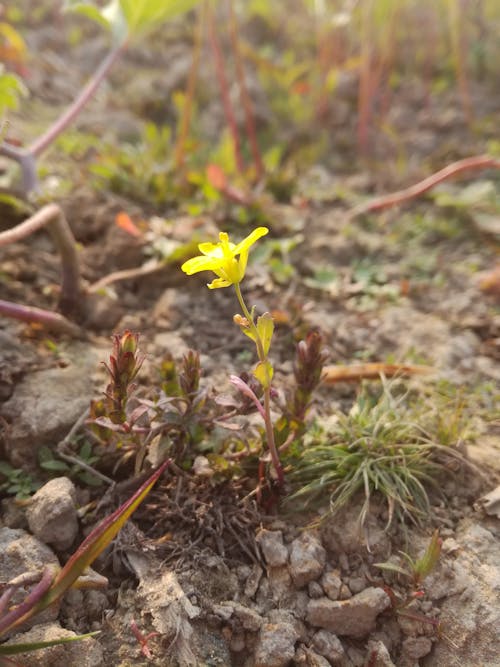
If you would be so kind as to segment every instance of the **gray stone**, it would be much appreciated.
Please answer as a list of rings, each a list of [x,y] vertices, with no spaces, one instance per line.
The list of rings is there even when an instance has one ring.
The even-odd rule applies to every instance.
[[[432,641],[429,637],[423,636],[418,637],[409,637],[404,640],[402,647],[403,654],[414,660],[417,660],[429,654],[432,649]]]
[[[245,584],[244,595],[250,598],[254,598],[257,592],[261,580],[263,575],[263,570],[258,564],[254,564],[251,568],[250,573],[247,579]]]
[[[381,588],[368,588],[346,601],[335,602],[326,597],[316,600],[311,600],[308,605],[307,614],[307,619],[309,623],[315,626],[324,628],[338,635],[360,638],[364,637],[374,629],[377,616],[391,606],[390,598]]]
[[[295,596],[296,592],[292,584],[292,579],[289,569],[286,565],[281,567],[271,568],[269,570],[267,578],[272,595],[273,600],[282,604],[291,604],[291,603]]]
[[[282,531],[273,531],[262,529],[256,534],[256,540],[260,547],[267,565],[270,567],[279,567],[285,565],[288,561],[288,550],[283,541]]]
[[[313,533],[305,533],[291,543],[290,564],[289,569],[294,583],[297,588],[301,588],[310,582],[320,577],[323,571],[326,560],[326,552],[321,543],[317,535]]]
[[[450,592],[441,603],[441,620],[446,633],[446,641],[438,642],[429,656],[423,659],[422,664],[426,667],[478,667],[498,667],[498,629],[500,625],[500,542],[494,534],[481,525],[465,518],[459,525],[454,536],[460,547],[453,562],[452,578],[447,578],[443,581],[448,585]],[[439,585],[438,577],[443,576],[441,570],[447,568],[439,568],[425,582],[425,588],[431,595],[435,586]]]
[[[298,639],[298,634],[293,624],[289,623],[265,623],[261,628],[256,647],[254,667],[286,667],[290,664],[294,657],[295,651],[295,644]]]
[[[239,603],[233,603],[233,609],[234,607],[233,615],[238,619],[245,630],[252,631],[258,631],[262,625],[264,621],[261,615],[254,610]]]
[[[381,640],[368,642],[368,654],[366,660],[366,664],[375,667],[396,667],[391,658],[388,649]]]
[[[59,561],[50,548],[22,529],[13,529],[5,527],[0,529],[0,581],[7,582],[16,577],[27,572],[40,571],[47,566],[53,568],[55,574],[60,568]],[[48,608],[27,623],[27,627],[37,623],[55,620],[58,614],[57,605]],[[13,603],[18,604],[24,599],[25,594],[21,591],[13,598]]]
[[[330,661],[330,663],[334,665],[343,659],[345,652],[341,643],[337,636],[326,630],[319,630],[314,635],[312,639],[312,644],[319,653]]]
[[[27,509],[27,518],[29,527],[32,533],[42,541],[59,550],[66,550],[73,544],[78,532],[78,524],[77,513],[75,504],[76,490],[72,481],[66,477],[61,477],[49,481],[34,494]]]
[[[63,438],[89,405],[90,400],[94,392],[92,377],[96,370],[99,360],[97,352],[87,343],[73,342],[66,347],[61,346],[61,352],[68,361],[68,365],[64,368],[57,367],[29,373],[17,385],[11,398],[0,406],[0,415],[5,418],[9,425],[4,439],[6,456],[13,466],[35,468],[37,464],[37,447],[44,445],[52,445]]]
[[[342,581],[340,577],[340,572],[332,570],[324,573],[321,579],[321,584],[325,594],[332,600],[336,600],[339,599],[339,596],[342,585]]]
[[[314,599],[322,597],[324,594],[323,588],[322,587],[319,583],[315,581],[311,581],[308,585],[308,593],[310,598],[314,598]]]
[[[306,665],[306,667],[330,667],[330,662],[326,658],[309,648],[303,647],[305,646],[300,646],[297,650],[294,659],[294,665],[300,666],[301,665]]]
[[[364,590],[367,584],[366,578],[363,576],[358,577],[350,577],[348,584],[350,590],[354,595]]]
[[[25,667],[68,667],[74,665],[80,667],[101,667],[105,664],[102,648],[95,638],[91,637],[84,640],[57,645],[31,652],[16,655],[16,660]],[[74,632],[61,628],[58,623],[49,623],[47,624],[39,625],[26,632],[17,635],[7,642],[7,644],[40,642],[64,638],[65,639],[77,636]]]

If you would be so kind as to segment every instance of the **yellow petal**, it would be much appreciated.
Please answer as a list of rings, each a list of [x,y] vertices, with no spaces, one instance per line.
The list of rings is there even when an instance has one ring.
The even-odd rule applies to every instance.
[[[232,285],[233,283],[229,281],[222,278],[217,278],[207,285],[209,289],[214,289],[228,287]]]
[[[265,227],[258,227],[249,234],[245,239],[235,246],[232,252],[235,256],[240,253],[244,250],[248,250],[257,240],[268,233],[269,229]]]
[[[214,244],[210,242],[205,242],[198,245],[200,252],[204,255],[215,257],[222,257],[223,253],[222,248],[220,244]]]
[[[208,270],[213,270],[217,268],[220,264],[220,260],[214,258],[203,256],[198,256],[188,260],[182,264],[181,269],[184,272],[188,275],[191,275],[198,272]]]

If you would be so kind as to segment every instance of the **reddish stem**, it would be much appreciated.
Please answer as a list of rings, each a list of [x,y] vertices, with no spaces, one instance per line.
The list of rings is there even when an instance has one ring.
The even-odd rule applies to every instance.
[[[38,308],[27,306],[4,300],[0,300],[0,315],[8,317],[29,323],[36,323],[41,325],[47,329],[56,333],[67,334],[73,337],[82,337],[82,330],[75,324],[71,322],[62,315],[55,312]]]
[[[466,158],[452,163],[444,168],[413,185],[409,187],[390,194],[377,197],[362,203],[347,212],[347,219],[351,220],[359,215],[392,207],[406,202],[420,196],[440,183],[463,172],[471,170],[492,168],[496,169],[500,169],[500,160],[487,155]]]
[[[83,292],[81,285],[78,253],[76,247],[76,242],[62,210],[57,204],[48,204],[28,219],[11,229],[0,233],[0,247],[20,241],[45,226],[49,229],[61,257],[62,272],[60,301],[59,306],[62,312],[67,315],[72,314],[81,306],[80,302]]]
[[[264,171],[264,167],[258,143],[253,109],[250,97],[246,86],[244,70],[239,45],[239,36],[238,25],[234,9],[232,0],[228,0],[230,21],[229,22],[231,44],[234,56],[237,76],[240,90],[240,96],[244,111],[245,117],[246,132],[255,167],[256,173],[258,179],[262,178]]]
[[[235,158],[237,168],[240,174],[244,174],[244,163],[241,150],[241,144],[237,125],[230,97],[228,84],[224,68],[223,56],[216,29],[213,12],[209,5],[207,8],[207,16],[209,31],[209,38],[210,44],[214,58],[216,74],[218,80],[224,111],[232,138]]]
[[[63,114],[39,137],[29,146],[28,152],[34,156],[37,157],[52,144],[55,140],[71,123],[79,114],[83,108],[94,94],[101,82],[105,78],[112,66],[119,56],[127,48],[127,40],[121,42],[112,49],[91,78],[87,83],[73,102]]]
[[[200,59],[201,47],[203,39],[203,27],[206,21],[205,17],[206,11],[206,4],[204,3],[199,11],[199,18],[194,38],[193,51],[193,58],[188,78],[186,90],[184,106],[180,122],[179,131],[175,148],[175,155],[174,160],[176,169],[181,169],[184,163],[185,157],[185,148],[190,126],[195,89],[198,74]]]

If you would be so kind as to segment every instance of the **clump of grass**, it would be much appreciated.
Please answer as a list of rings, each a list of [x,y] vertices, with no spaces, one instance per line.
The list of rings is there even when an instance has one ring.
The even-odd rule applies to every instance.
[[[383,379],[381,392],[375,396],[363,389],[348,414],[341,414],[325,422],[318,421],[304,438],[304,447],[293,464],[293,471],[289,477],[296,489],[287,500],[288,504],[299,501],[305,509],[324,501],[326,494],[330,495],[330,510],[334,514],[344,506],[359,492],[364,492],[364,501],[359,518],[361,526],[365,523],[373,495],[377,493],[385,498],[388,511],[387,529],[395,517],[401,521],[408,519],[417,523],[429,514],[430,504],[427,488],[437,485],[438,477],[451,472],[450,462],[464,459],[448,438],[439,439],[423,426],[424,406],[408,402],[408,392],[396,397],[394,383],[389,384]]]

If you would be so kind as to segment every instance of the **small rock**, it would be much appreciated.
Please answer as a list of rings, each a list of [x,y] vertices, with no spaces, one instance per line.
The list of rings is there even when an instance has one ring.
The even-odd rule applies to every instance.
[[[246,581],[244,592],[245,596],[253,599],[259,587],[259,585],[263,575],[263,570],[258,564],[254,564],[251,569],[248,577]]]
[[[348,600],[338,602],[332,601],[326,597],[316,600],[311,600],[308,605],[307,619],[312,625],[324,628],[336,634],[360,638],[364,637],[374,629],[377,616],[386,609],[390,607],[390,598],[382,589],[370,587]]]
[[[304,665],[307,667],[330,667],[330,662],[326,658],[310,649],[303,646],[300,646],[297,650],[294,659],[294,665]]]
[[[326,552],[319,539],[314,533],[305,533],[292,542],[290,556],[290,573],[296,587],[300,588],[319,577],[323,571],[326,559]]]
[[[311,581],[308,585],[308,593],[310,598],[316,599],[321,597],[325,594],[322,587],[319,583],[315,581]]]
[[[80,667],[101,667],[105,664],[102,649],[98,642],[92,637],[83,640],[56,645],[35,651],[16,655],[16,659],[25,667],[67,667],[73,665]],[[78,636],[74,632],[61,628],[56,622],[37,626],[26,632],[17,635],[7,642],[7,644],[43,642],[62,638],[66,639]]]
[[[256,647],[254,667],[285,667],[291,663],[295,653],[295,644],[298,638],[296,630],[291,623],[267,623],[262,626]]]
[[[271,567],[279,567],[285,565],[288,561],[288,550],[283,541],[282,531],[273,531],[262,529],[256,534],[256,540],[260,547],[267,565]]]
[[[368,664],[372,667],[396,667],[391,659],[389,652],[387,648],[382,641],[370,641],[368,644],[368,653],[365,664]]]
[[[346,584],[342,583],[338,596],[338,599],[343,601],[346,600],[350,599],[352,596],[352,594],[349,588]]]
[[[60,569],[59,561],[51,549],[36,538],[23,530],[4,527],[0,529],[0,581],[7,582],[16,577],[27,572],[39,571],[48,566],[53,567],[55,572]],[[58,617],[58,606],[56,605],[48,608],[26,623],[28,627],[36,623],[52,621]],[[14,596],[13,603],[17,604],[21,602],[25,594],[21,593]]]
[[[362,576],[360,577],[352,577],[349,579],[348,586],[351,592],[355,594],[359,593],[366,588],[367,584],[366,578]]]
[[[338,571],[328,571],[323,574],[321,580],[321,584],[324,591],[327,596],[332,600],[338,600],[342,584]]]
[[[267,579],[272,593],[273,600],[282,604],[289,603],[292,601],[295,596],[296,592],[292,584],[292,580],[289,569],[286,565],[281,567],[271,568],[269,570]]]
[[[4,526],[11,528],[16,528],[27,529],[28,527],[25,513],[16,501],[17,500],[11,497],[2,499],[0,505],[1,509],[0,518]]]
[[[245,630],[252,631],[258,631],[261,627],[264,621],[261,615],[254,610],[239,603],[233,603],[234,611],[234,616],[238,619]]]
[[[75,504],[76,489],[72,481],[66,477],[61,477],[49,481],[35,493],[27,510],[27,520],[31,532],[43,542],[51,545],[58,550],[65,550],[72,546],[78,532],[78,522]]]
[[[409,637],[404,640],[402,647],[403,654],[408,657],[417,660],[429,654],[432,649],[432,642],[430,638],[425,636],[418,637]]]
[[[345,652],[341,643],[337,636],[326,630],[319,630],[314,635],[312,639],[312,643],[314,647],[320,654],[326,658],[333,664],[343,659]]]
[[[66,436],[70,429],[87,408],[94,391],[92,376],[99,363],[98,352],[87,343],[73,342],[65,346],[61,345],[61,351],[70,363],[64,368],[52,368],[26,374],[17,385],[10,399],[0,406],[0,415],[6,418],[9,424],[4,441],[5,453],[13,466],[37,468],[37,448],[45,444],[50,445]]]

